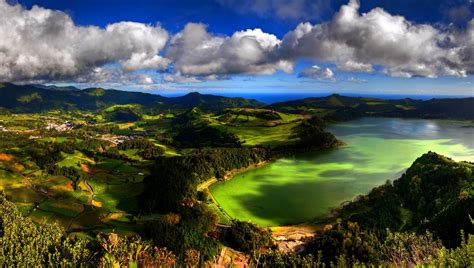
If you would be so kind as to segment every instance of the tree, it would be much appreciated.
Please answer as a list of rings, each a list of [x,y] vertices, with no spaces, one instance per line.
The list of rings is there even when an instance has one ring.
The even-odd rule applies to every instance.
[[[233,222],[227,233],[227,239],[232,247],[238,250],[242,251],[246,253],[251,253],[264,247],[269,248],[273,245],[273,240],[271,236],[271,231],[268,229],[262,229],[253,224],[249,222],[237,221],[233,221]]]

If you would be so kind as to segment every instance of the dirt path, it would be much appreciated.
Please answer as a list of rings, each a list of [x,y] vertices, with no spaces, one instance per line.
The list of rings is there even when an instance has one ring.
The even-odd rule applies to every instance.
[[[219,256],[217,262],[214,267],[216,268],[235,267],[239,268],[248,267],[249,257],[243,253],[232,249],[228,247],[223,247]]]
[[[212,178],[210,179],[205,181],[197,186],[197,191],[202,191],[209,188],[209,186],[210,186],[218,181],[216,178]]]
[[[318,236],[320,232],[322,232],[325,226],[313,225],[296,225],[294,226],[287,226],[273,227],[271,228],[273,237],[276,241],[280,250],[284,252],[300,252],[304,250],[306,241],[314,238]]]
[[[92,186],[90,185],[87,179],[83,181],[85,182],[84,183],[88,189],[89,193],[89,198],[86,204],[87,205],[92,205],[92,202],[94,194]]]
[[[225,181],[230,179],[236,175],[243,172],[253,169],[258,168],[267,164],[273,160],[269,160],[267,161],[263,161],[253,164],[249,166],[236,169],[226,172],[222,180],[218,180],[218,179],[214,177],[207,180],[201,183],[197,186],[197,190],[200,191],[207,189],[213,184],[218,182],[221,181]]]

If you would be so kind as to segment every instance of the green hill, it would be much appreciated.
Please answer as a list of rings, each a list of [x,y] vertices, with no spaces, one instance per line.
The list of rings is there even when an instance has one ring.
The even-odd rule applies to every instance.
[[[265,108],[283,112],[294,113],[316,114],[330,121],[338,121],[354,119],[360,117],[372,116],[385,117],[424,118],[459,119],[474,119],[474,98],[453,98],[424,100],[417,100],[408,98],[396,100],[389,100],[373,98],[353,97],[342,96],[337,94],[334,94],[326,97],[316,98],[308,98],[299,100],[275,103],[270,105]]]
[[[210,95],[205,95],[197,93],[192,93],[179,97],[165,97],[158,95],[136,92],[132,92],[109,89],[95,88],[91,88],[80,90],[69,88],[61,88],[48,86],[32,85],[17,85],[9,83],[0,83],[0,107],[6,108],[15,113],[28,113],[55,110],[89,110],[94,111],[106,108],[113,105],[130,104],[137,104],[141,105],[146,109],[152,109],[150,110],[177,108],[188,109],[194,107],[209,111],[216,111],[222,109],[233,107],[259,107],[264,104],[254,100],[239,98],[232,98]]]
[[[22,113],[37,112],[60,109],[63,110],[98,110],[112,105],[134,103],[144,105],[149,105],[166,99],[161,96],[142,93],[113,90],[108,90],[92,88],[81,90],[53,90],[30,85],[16,85],[4,82],[0,88],[0,106],[8,109],[16,113]]]
[[[237,136],[228,132],[224,129],[212,126],[212,120],[198,108],[195,107],[176,117],[172,122],[173,126],[172,132],[175,133],[173,137],[174,142],[177,147],[191,147],[195,148],[200,147],[240,147],[240,142]]]
[[[474,163],[456,162],[451,159],[433,152],[428,152],[417,159],[400,178],[391,183],[375,188],[367,195],[361,196],[355,201],[347,204],[339,211],[342,216],[349,221],[358,222],[361,226],[382,231],[386,228],[401,231],[414,231],[422,233],[428,230],[443,241],[444,246],[454,247],[459,245],[461,241],[460,234],[461,230],[468,234],[474,232],[474,228],[469,217],[474,213]]]
[[[181,97],[171,98],[167,99],[167,103],[172,104],[179,105],[185,107],[197,107],[204,110],[211,111],[215,111],[222,110],[227,108],[244,107],[250,108],[261,107],[265,105],[258,101],[252,99],[248,99],[235,97],[225,97],[213,95],[201,94],[197,92],[193,92],[188,94]]]

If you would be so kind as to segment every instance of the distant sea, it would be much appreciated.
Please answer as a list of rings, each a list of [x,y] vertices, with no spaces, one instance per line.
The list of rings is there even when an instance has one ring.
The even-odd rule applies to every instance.
[[[301,93],[285,94],[279,93],[277,94],[259,93],[252,94],[248,93],[231,93],[219,92],[217,93],[202,93],[229,97],[240,97],[258,100],[267,104],[302,99],[312,97],[324,97],[332,94],[330,93]],[[453,95],[395,95],[377,95],[361,94],[339,93],[339,95],[354,97],[371,97],[383,99],[400,99],[407,98],[423,100],[428,100],[434,98],[459,98],[474,97],[473,95],[469,96]],[[172,97],[181,96],[185,94],[162,94],[163,96]]]

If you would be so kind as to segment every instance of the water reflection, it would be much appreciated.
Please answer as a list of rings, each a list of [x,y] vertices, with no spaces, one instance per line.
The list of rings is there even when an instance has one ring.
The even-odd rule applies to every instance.
[[[329,130],[349,145],[337,149],[316,153],[298,155],[278,160],[269,165],[240,174],[228,182],[212,186],[211,191],[218,202],[231,216],[243,220],[250,220],[259,224],[270,226],[301,222],[327,213],[333,207],[360,194],[367,193],[370,189],[383,183],[388,179],[396,179],[418,157],[430,150],[461,160],[474,161],[474,130],[471,122],[466,122],[431,120],[411,120],[388,118],[366,118],[331,126]]]

